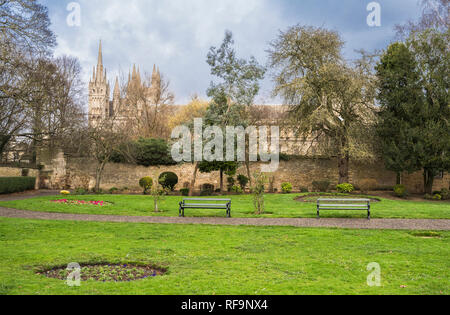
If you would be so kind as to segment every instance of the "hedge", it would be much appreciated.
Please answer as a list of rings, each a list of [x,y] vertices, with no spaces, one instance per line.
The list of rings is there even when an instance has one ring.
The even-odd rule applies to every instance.
[[[34,190],[35,188],[36,178],[34,177],[0,177],[0,194],[5,194],[12,193],[21,192],[29,190]]]

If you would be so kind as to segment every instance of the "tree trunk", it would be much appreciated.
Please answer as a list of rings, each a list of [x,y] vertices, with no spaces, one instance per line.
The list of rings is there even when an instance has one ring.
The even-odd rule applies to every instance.
[[[398,172],[397,175],[397,185],[400,185],[402,182],[402,176],[401,172]]]
[[[435,178],[434,172],[428,169],[425,169],[424,172],[424,185],[425,193],[428,194],[432,195],[433,194],[434,176]]]
[[[154,212],[157,213],[159,212],[158,203],[157,199],[155,197],[154,202]]]
[[[194,171],[193,176],[193,178],[190,185],[189,196],[191,196],[192,197],[194,193],[196,180],[197,177],[199,164],[197,163],[196,162]]]
[[[95,192],[100,192],[100,187],[102,174],[105,166],[106,162],[103,162],[97,167],[96,172],[96,179],[95,188]]]
[[[220,170],[220,191],[222,195],[224,193],[223,184],[223,170]]]
[[[338,157],[339,178],[339,184],[348,183],[349,181],[349,156],[347,152],[345,155],[339,154]]]

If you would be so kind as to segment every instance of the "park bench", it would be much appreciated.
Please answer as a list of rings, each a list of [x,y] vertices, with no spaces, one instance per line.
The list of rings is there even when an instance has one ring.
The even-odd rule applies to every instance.
[[[230,218],[231,216],[231,199],[209,199],[185,198],[180,204],[179,214],[180,218],[185,216],[185,209],[221,209],[226,210],[227,217]]]
[[[327,199],[321,198],[317,200],[317,218],[320,219],[320,211],[325,210],[359,210],[368,212],[368,221],[371,217],[371,207],[369,199]]]

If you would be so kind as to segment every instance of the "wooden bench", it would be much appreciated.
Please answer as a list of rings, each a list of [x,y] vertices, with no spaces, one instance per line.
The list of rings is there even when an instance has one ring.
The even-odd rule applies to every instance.
[[[320,219],[320,211],[325,210],[359,210],[368,212],[368,220],[372,219],[371,218],[371,207],[369,199],[327,199],[321,198],[317,200],[317,218]]]
[[[179,214],[180,218],[185,216],[185,209],[221,209],[226,210],[227,217],[231,219],[231,199],[213,199],[191,198],[187,198],[180,202]]]

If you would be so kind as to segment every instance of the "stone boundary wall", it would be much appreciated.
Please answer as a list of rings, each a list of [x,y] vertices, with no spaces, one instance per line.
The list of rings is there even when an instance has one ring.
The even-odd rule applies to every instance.
[[[315,159],[299,158],[289,161],[281,161],[278,171],[268,175],[273,181],[274,188],[280,191],[282,182],[292,182],[295,191],[299,191],[302,186],[312,189],[312,182],[327,179],[334,185],[338,183],[338,176],[337,161],[332,159]],[[179,178],[179,184],[175,187],[178,190],[189,185],[194,172],[194,164],[184,164],[172,166],[150,167],[111,163],[106,166],[103,174],[101,188],[107,190],[114,187],[119,189],[126,188],[133,190],[140,190],[138,183],[139,179],[146,176],[150,176],[154,179],[164,172],[174,172]],[[68,159],[65,178],[58,181],[66,184],[65,188],[93,188],[95,184],[95,163],[80,159]],[[393,187],[396,182],[396,174],[379,167],[377,164],[352,164],[350,170],[350,182],[356,185],[363,179],[375,179],[380,187]],[[216,189],[220,187],[220,180],[219,171],[208,174],[198,172],[195,190],[200,190],[203,184],[213,184]],[[251,173],[260,171],[260,164],[255,163],[251,165]],[[245,167],[241,167],[236,174],[248,175]],[[226,177],[223,184],[226,185]]]

